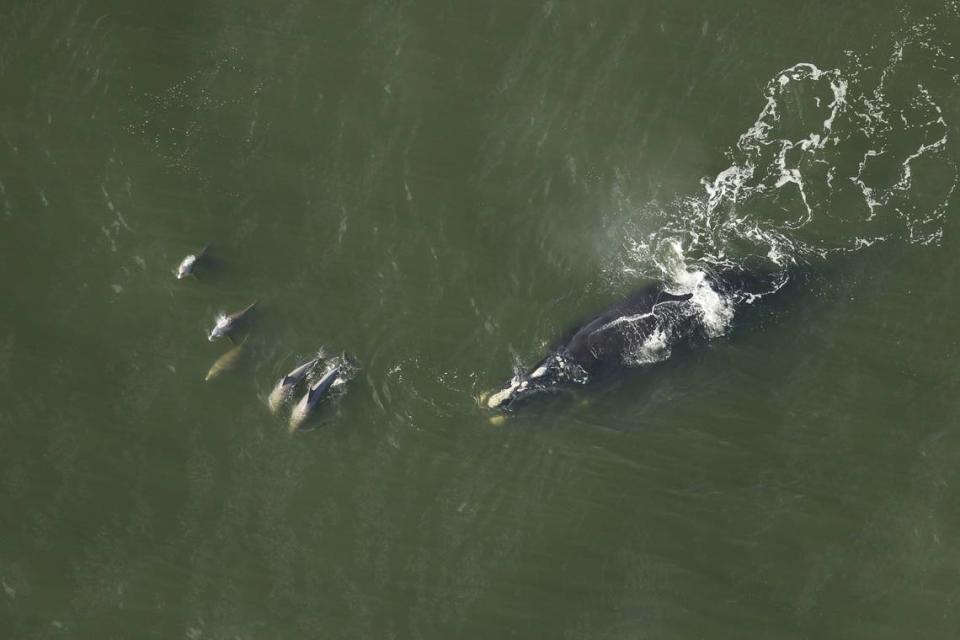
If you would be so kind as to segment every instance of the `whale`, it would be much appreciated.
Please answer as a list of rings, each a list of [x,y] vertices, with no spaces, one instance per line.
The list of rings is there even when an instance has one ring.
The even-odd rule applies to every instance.
[[[480,396],[479,401],[489,410],[510,411],[530,396],[576,384],[584,384],[603,370],[658,361],[677,343],[700,336],[708,337],[724,332],[723,319],[731,317],[736,308],[780,289],[787,280],[786,272],[756,273],[739,267],[704,267],[689,274],[687,286],[674,286],[663,281],[655,281],[640,288],[626,298],[563,335],[551,345],[546,356],[529,369],[518,371],[496,391]]]

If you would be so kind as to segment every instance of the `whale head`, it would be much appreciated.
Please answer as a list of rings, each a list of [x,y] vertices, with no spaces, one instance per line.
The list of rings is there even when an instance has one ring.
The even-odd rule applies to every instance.
[[[565,381],[578,381],[578,376],[570,375],[568,360],[560,353],[553,353],[527,373],[516,373],[506,384],[486,398],[485,404],[488,409],[501,410],[510,410],[515,403],[529,396],[552,388]]]
[[[488,396],[485,401],[486,407],[490,409],[507,409],[520,392],[524,382],[520,377],[514,376],[504,387]]]

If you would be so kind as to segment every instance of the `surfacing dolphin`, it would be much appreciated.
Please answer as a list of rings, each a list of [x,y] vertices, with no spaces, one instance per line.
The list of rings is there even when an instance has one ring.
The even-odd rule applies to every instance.
[[[299,402],[292,411],[289,422],[289,431],[293,433],[299,429],[338,379],[341,372],[342,364],[336,364],[327,371],[316,383],[312,384]]]
[[[657,361],[675,342],[701,334],[711,335],[716,329],[710,326],[705,307],[705,299],[712,302],[720,312],[732,314],[734,307],[777,290],[786,282],[786,274],[757,275],[740,268],[704,268],[701,279],[693,291],[672,292],[665,282],[654,282],[565,335],[550,350],[547,356],[528,371],[519,371],[496,392],[481,397],[480,402],[490,409],[509,410],[519,401],[539,392],[555,389],[567,383],[584,383],[593,375],[606,367]]]
[[[247,307],[235,313],[229,315],[221,314],[217,317],[215,325],[208,336],[208,340],[212,342],[217,338],[226,337],[232,341],[232,335],[247,317],[257,304],[256,300]]]
[[[325,357],[325,353],[321,350],[314,358],[296,367],[284,376],[278,381],[268,397],[268,406],[271,412],[275,414],[293,395],[297,386],[308,376]]]
[[[178,280],[195,274],[195,269],[203,262],[207,255],[210,245],[206,244],[198,253],[188,255],[181,261],[178,267],[176,276]]]

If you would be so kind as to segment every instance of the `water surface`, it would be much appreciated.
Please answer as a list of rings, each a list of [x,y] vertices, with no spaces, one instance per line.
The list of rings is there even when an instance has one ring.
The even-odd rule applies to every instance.
[[[835,638],[955,638],[960,598],[960,448],[958,151],[960,10],[956,2],[578,2],[141,2],[9,2],[0,11],[0,463],[0,626],[10,638]],[[788,288],[723,320],[712,339],[674,348],[665,360],[531,403],[496,428],[474,398],[540,358],[552,338],[654,278],[676,282],[707,259],[796,270]],[[323,407],[311,432],[292,437],[264,403],[275,379],[321,346],[353,353],[362,367],[345,395]],[[237,310],[260,300],[246,365],[205,384],[206,370],[229,346],[204,339],[217,312]],[[180,258],[209,242],[215,259],[194,281],[172,276]]]

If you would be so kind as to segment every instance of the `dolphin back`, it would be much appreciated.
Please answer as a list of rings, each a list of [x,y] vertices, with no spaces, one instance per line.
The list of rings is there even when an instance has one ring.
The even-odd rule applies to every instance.
[[[330,388],[336,380],[340,372],[340,366],[338,365],[323,375],[323,376],[318,382],[311,387],[308,393],[308,406],[314,406]]]
[[[249,305],[243,309],[235,313],[230,316],[230,320],[235,322],[244,319],[257,305],[259,301],[255,300]]]
[[[282,382],[283,386],[293,386],[297,384],[306,377],[307,374],[319,363],[320,359],[319,357],[315,357],[292,370],[283,377]]]

